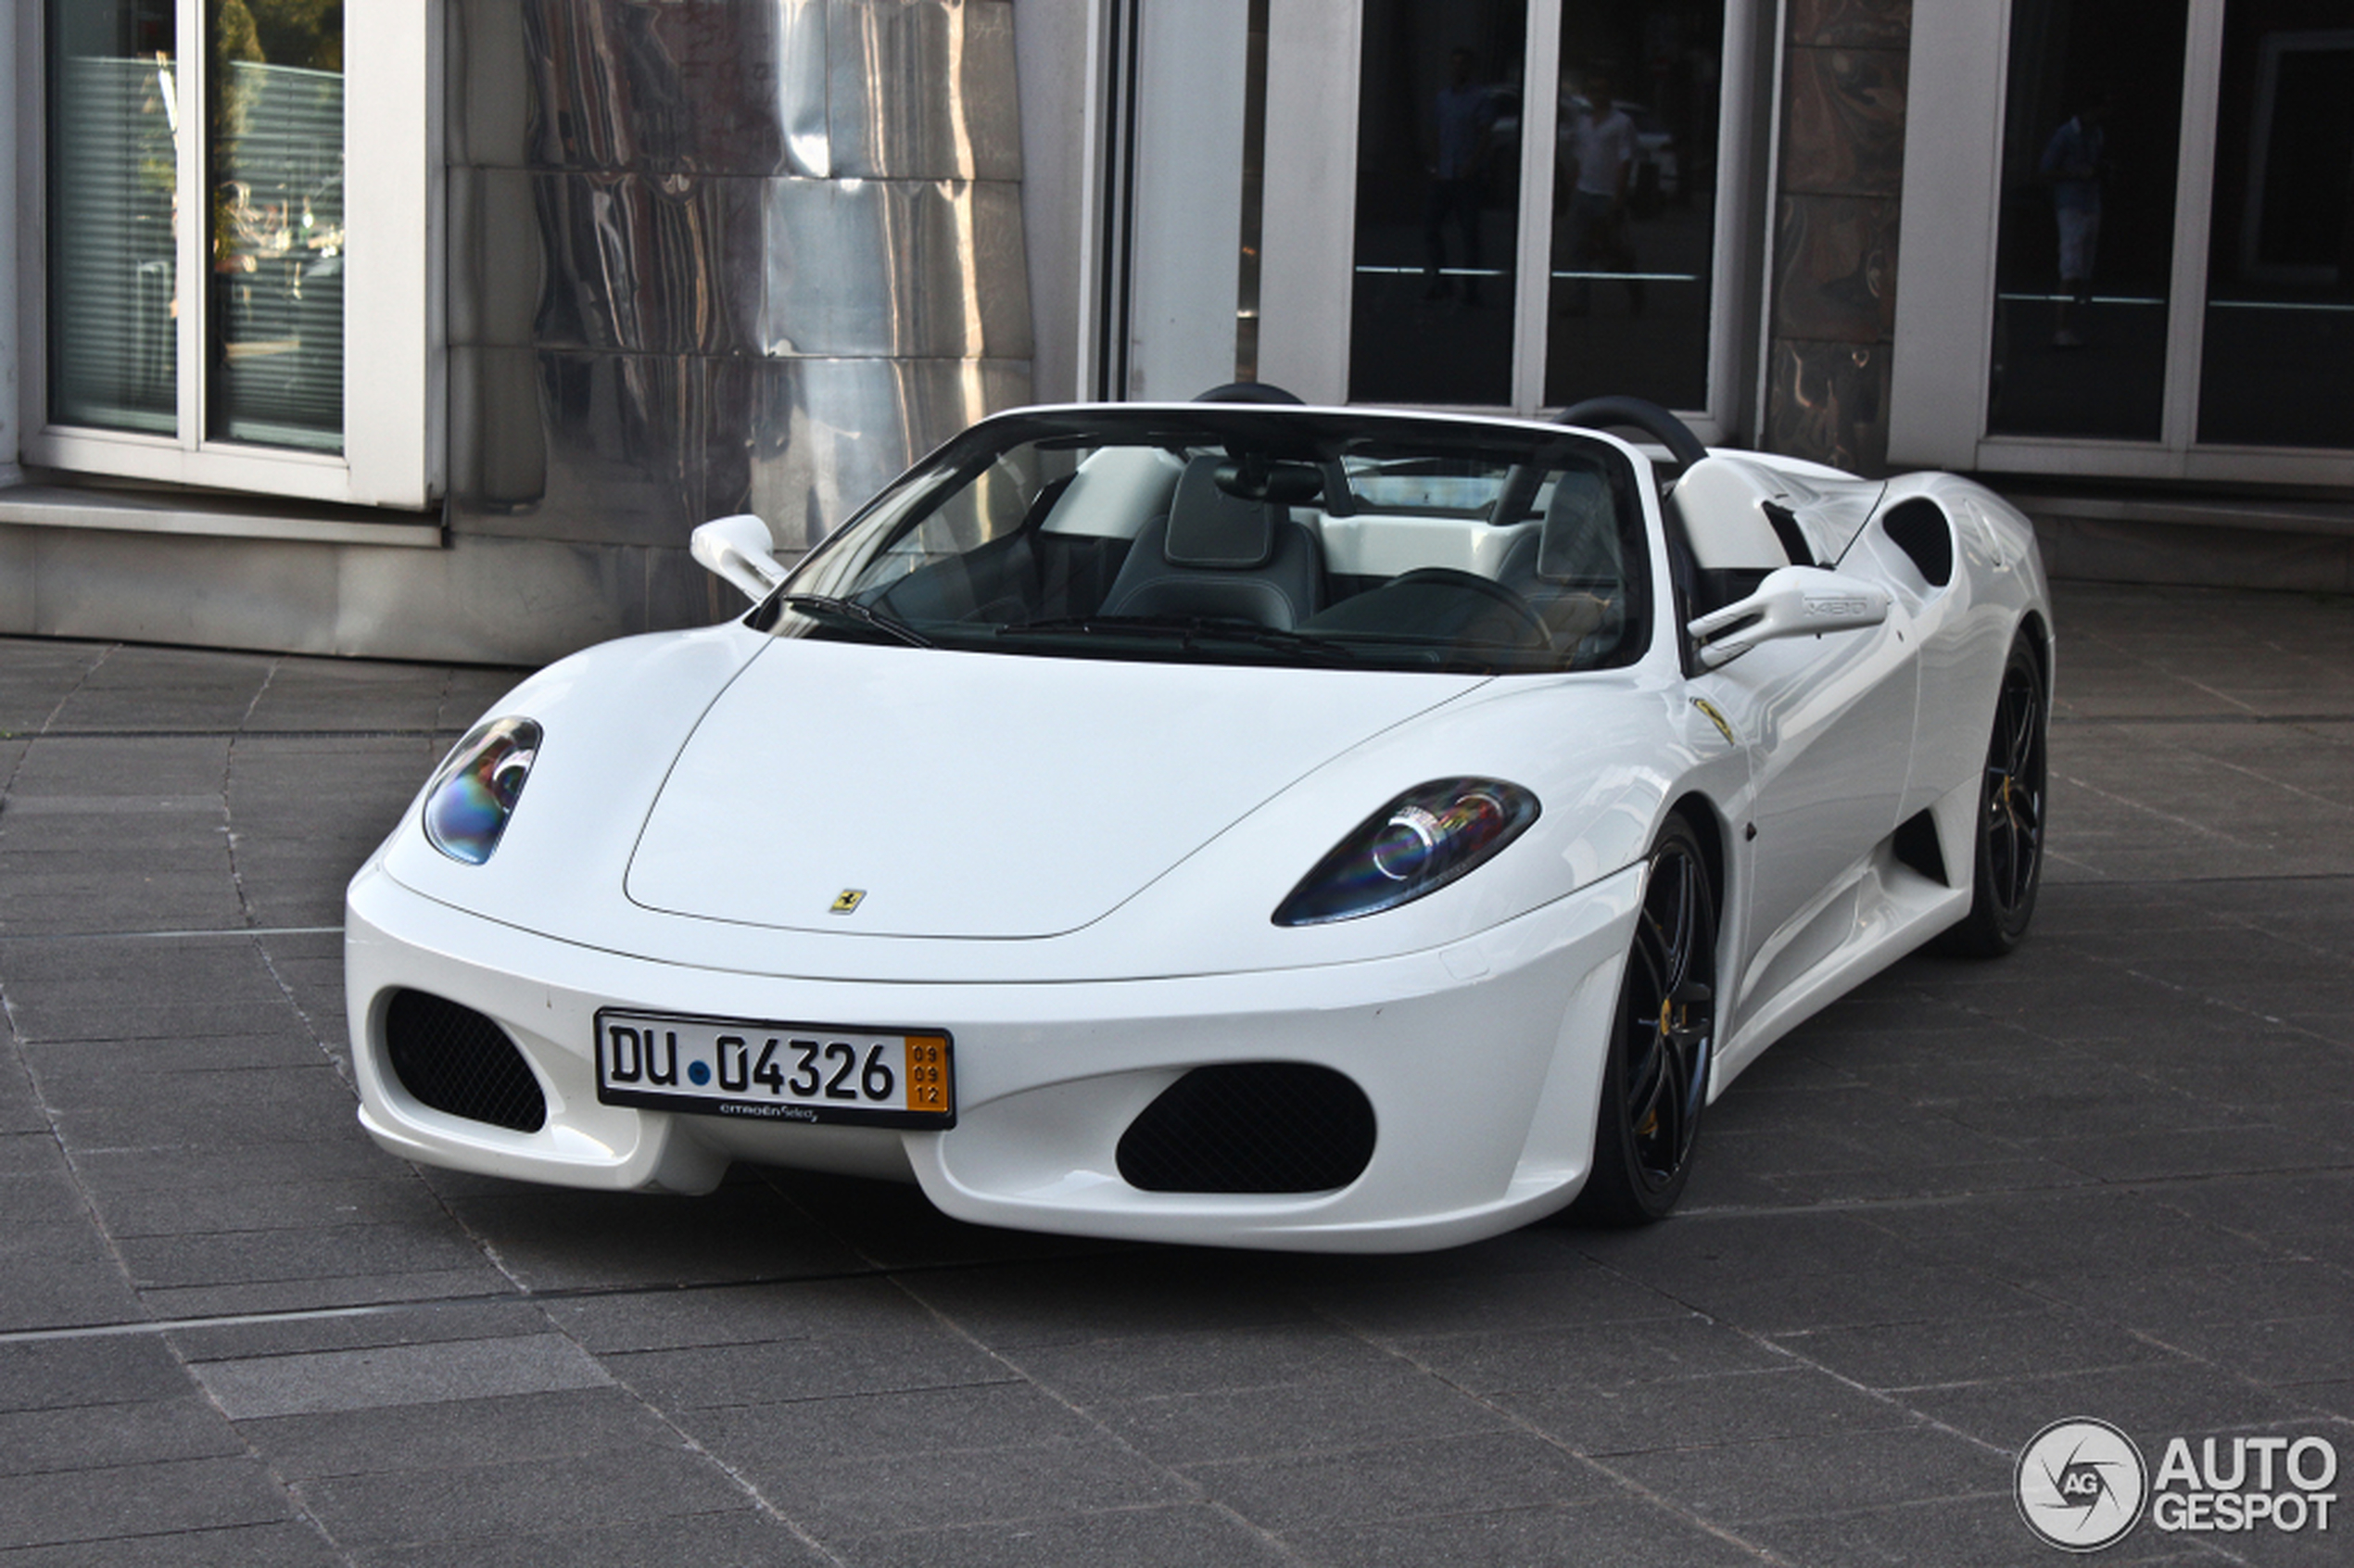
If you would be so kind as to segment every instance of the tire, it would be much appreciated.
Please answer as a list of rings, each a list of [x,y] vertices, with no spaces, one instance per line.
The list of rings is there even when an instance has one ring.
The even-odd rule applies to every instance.
[[[2024,632],[2013,641],[2000,683],[1974,832],[1971,907],[1965,918],[1940,940],[1939,950],[1956,956],[1998,957],[2014,950],[2028,933],[2040,884],[2047,801],[2047,702],[2041,667]]]
[[[1679,1198],[1689,1176],[1713,1057],[1717,921],[1714,891],[1701,842],[1685,820],[1672,818],[1649,855],[1641,909],[1617,998],[1596,1125],[1592,1169],[1568,1216],[1575,1222],[1616,1226],[1644,1225],[1664,1218]]]

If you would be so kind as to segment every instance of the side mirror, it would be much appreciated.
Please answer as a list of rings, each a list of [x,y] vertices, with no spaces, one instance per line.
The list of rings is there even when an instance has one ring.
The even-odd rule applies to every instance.
[[[1750,597],[1690,622],[1688,629],[1698,645],[1697,657],[1702,668],[1717,668],[1763,643],[1778,639],[1879,626],[1886,620],[1892,597],[1884,590],[1858,578],[1818,567],[1791,566],[1771,572]]]
[[[697,562],[746,594],[754,602],[763,601],[784,581],[788,572],[775,560],[773,541],[766,525],[754,514],[737,514],[701,524],[691,534],[690,552]]]

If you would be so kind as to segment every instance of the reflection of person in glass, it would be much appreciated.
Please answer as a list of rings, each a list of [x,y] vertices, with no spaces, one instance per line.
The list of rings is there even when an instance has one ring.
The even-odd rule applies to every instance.
[[[2064,297],[2057,305],[2054,344],[2061,348],[2082,348],[2086,341],[2075,325],[2074,310],[2089,302],[2102,212],[2101,177],[2104,164],[2107,95],[2097,94],[2085,96],[2078,112],[2053,134],[2043,152],[2038,170],[2052,190],[2058,234],[2058,268]]]
[[[1616,104],[1609,77],[1598,72],[1588,77],[1586,95],[1571,128],[1568,147],[1576,168],[1569,211],[1571,227],[1570,267],[1579,275],[1564,309],[1580,315],[1590,310],[1590,273],[1598,268],[1631,273],[1636,260],[1628,227],[1627,197],[1638,150],[1637,132],[1630,117]],[[1645,298],[1642,281],[1627,278],[1630,314],[1640,315]]]
[[[1425,298],[1437,299],[1447,295],[1445,228],[1450,219],[1460,227],[1464,244],[1464,300],[1476,304],[1481,259],[1480,227],[1481,172],[1491,145],[1496,109],[1490,94],[1473,82],[1474,59],[1472,50],[1456,49],[1451,57],[1449,80],[1436,95],[1437,154],[1424,215],[1424,235],[1427,253]]]

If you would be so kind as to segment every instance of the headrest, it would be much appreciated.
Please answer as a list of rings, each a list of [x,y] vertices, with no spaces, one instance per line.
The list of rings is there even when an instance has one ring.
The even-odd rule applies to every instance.
[[[1615,500],[1608,478],[1597,471],[1568,469],[1557,474],[1541,528],[1537,568],[1539,579],[1557,582],[1621,575]]]
[[[1171,564],[1213,569],[1246,570],[1264,565],[1273,555],[1278,509],[1269,502],[1247,500],[1226,494],[1215,481],[1221,459],[1209,454],[1190,461],[1171,499],[1163,555]]]

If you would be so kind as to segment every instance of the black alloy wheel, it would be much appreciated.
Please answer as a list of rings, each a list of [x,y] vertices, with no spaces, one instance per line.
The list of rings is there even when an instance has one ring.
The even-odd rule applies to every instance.
[[[2024,939],[2034,909],[2043,862],[2047,791],[2045,684],[2035,654],[2024,633],[2013,642],[1999,688],[1974,836],[1972,907],[1941,944],[1947,953],[1988,958],[2009,953]]]
[[[1716,909],[1714,888],[1701,843],[1685,820],[1669,821],[1649,856],[1642,904],[1620,988],[1597,1120],[1593,1169],[1569,1216],[1581,1222],[1625,1226],[1654,1222],[1673,1209],[1689,1175],[1715,1047]]]

